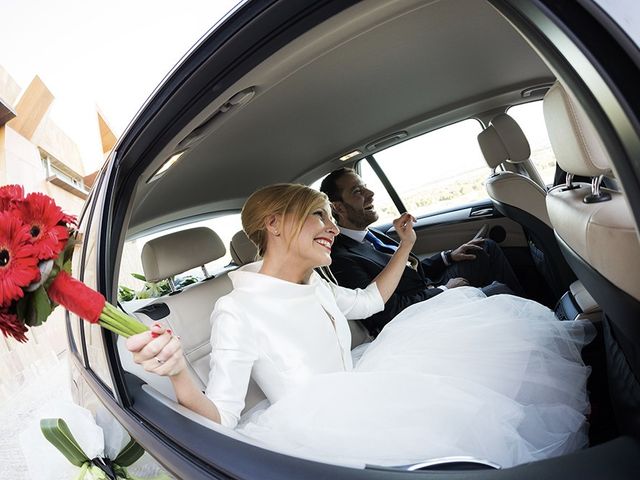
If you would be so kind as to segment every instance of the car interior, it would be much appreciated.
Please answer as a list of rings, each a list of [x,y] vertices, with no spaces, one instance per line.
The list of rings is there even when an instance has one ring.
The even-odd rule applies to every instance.
[[[376,226],[393,236],[390,220],[396,211],[417,211],[415,254],[423,256],[460,245],[479,233],[501,245],[529,296],[555,311],[559,321],[586,321],[595,323],[599,335],[582,353],[592,370],[588,388],[591,402],[590,448],[624,435],[640,435],[640,324],[636,321],[640,314],[640,245],[635,221],[607,148],[586,110],[557,73],[499,11],[485,0],[378,0],[355,4],[298,36],[247,72],[164,140],[145,164],[127,204],[125,227],[118,238],[120,253],[114,283],[122,284],[140,268],[148,283],[169,280],[222,259],[225,265],[205,269],[200,281],[143,302],[120,302],[120,306],[146,324],[160,320],[180,336],[189,367],[204,391],[209,372],[210,315],[216,300],[233,289],[227,273],[256,259],[256,249],[239,228],[223,233],[201,225],[208,220],[238,214],[246,198],[256,189],[272,183],[291,182],[315,185],[330,171],[347,165],[356,169],[376,193],[376,206],[387,213]],[[119,338],[118,353],[123,370],[144,381],[144,391],[170,408],[218,433],[251,443],[249,439],[187,411],[176,403],[169,380],[148,373],[135,363]],[[473,155],[459,149],[457,137],[440,150],[421,150],[410,163],[403,164],[401,147],[466,121],[475,129],[466,138]],[[511,113],[525,104],[539,109],[538,127],[548,135],[552,159],[551,176],[544,179],[533,158],[539,148]],[[445,201],[412,200],[413,196],[427,197],[444,183],[461,186],[473,173],[479,186]],[[373,340],[358,321],[352,323],[352,349]],[[266,398],[252,381],[245,404],[246,413]],[[471,168],[455,166],[473,160]]]

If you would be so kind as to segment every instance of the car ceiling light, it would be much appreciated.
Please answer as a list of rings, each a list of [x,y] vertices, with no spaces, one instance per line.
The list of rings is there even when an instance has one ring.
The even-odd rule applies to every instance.
[[[186,149],[182,151],[177,153],[171,156],[152,176],[149,181],[153,181],[161,176],[179,160],[184,153],[186,153]]]
[[[346,161],[356,156],[361,154],[362,152],[358,150],[355,150],[351,152],[344,155],[339,158],[339,160],[344,161]]]

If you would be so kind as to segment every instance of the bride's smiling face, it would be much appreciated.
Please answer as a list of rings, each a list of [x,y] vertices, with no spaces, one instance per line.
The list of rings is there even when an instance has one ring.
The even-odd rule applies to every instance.
[[[324,208],[319,208],[315,210],[306,218],[298,235],[297,238],[292,239],[290,246],[290,254],[295,257],[288,260],[299,262],[300,266],[312,268],[331,264],[331,247],[335,237],[339,232],[338,228],[334,222],[327,203]],[[290,224],[284,230],[291,231],[292,222],[286,222]]]

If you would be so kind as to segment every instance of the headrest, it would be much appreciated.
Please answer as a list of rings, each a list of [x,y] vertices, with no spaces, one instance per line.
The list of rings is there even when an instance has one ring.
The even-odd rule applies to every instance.
[[[154,239],[145,244],[142,250],[142,264],[146,280],[150,282],[156,282],[171,277],[175,275],[206,264],[222,257],[227,253],[225,247],[219,236],[209,228],[199,227],[181,231]]]
[[[492,119],[488,127],[478,135],[478,141],[482,152],[489,167],[494,169],[504,162],[516,163],[520,163],[529,159],[530,155],[530,146],[525,136],[520,127],[513,118],[506,114],[500,114]]]
[[[511,163],[520,163],[529,159],[531,154],[530,146],[528,141],[521,128],[515,120],[509,114],[504,113],[496,116],[491,120],[491,124],[497,132],[504,146],[507,153],[507,161]]]
[[[546,94],[543,101],[543,108],[545,121],[551,143],[557,162],[564,171],[581,176],[594,177],[611,173],[608,155],[595,128],[584,110],[573,95],[568,92],[563,86],[556,82]]]
[[[232,259],[236,264],[241,266],[255,261],[257,257],[257,248],[246,235],[244,231],[241,230],[232,237],[230,244],[230,252]]]
[[[488,165],[491,169],[495,169],[507,159],[507,152],[495,128],[491,124],[477,136],[480,148],[485,159]]]

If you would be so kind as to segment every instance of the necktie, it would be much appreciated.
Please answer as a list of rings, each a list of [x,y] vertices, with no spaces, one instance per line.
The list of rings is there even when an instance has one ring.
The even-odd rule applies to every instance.
[[[385,243],[377,237],[371,232],[368,230],[364,238],[368,241],[373,245],[375,249],[379,251],[384,253],[391,254],[395,253],[398,247],[395,245],[390,245]]]

